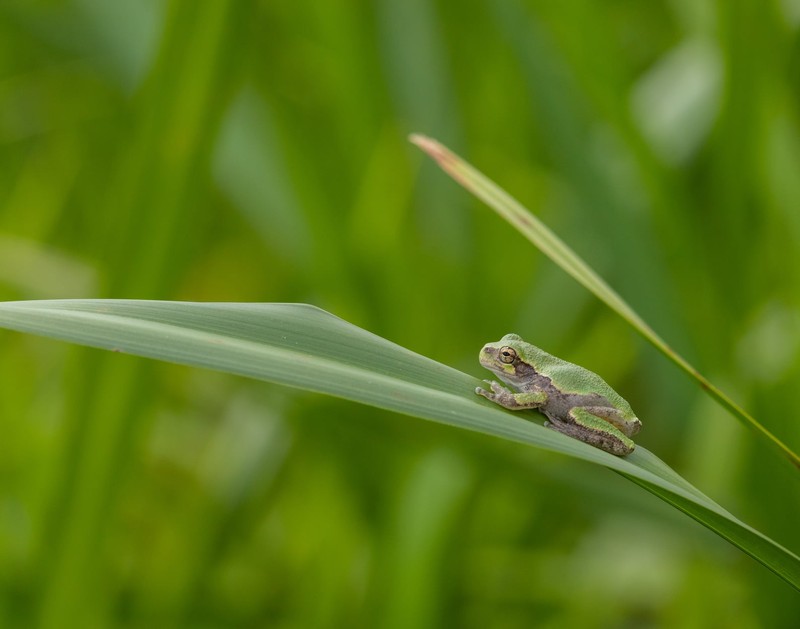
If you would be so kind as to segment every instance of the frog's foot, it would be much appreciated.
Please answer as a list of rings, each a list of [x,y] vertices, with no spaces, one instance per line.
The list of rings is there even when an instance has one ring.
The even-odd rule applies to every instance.
[[[476,394],[480,395],[499,405],[511,410],[536,409],[541,407],[547,400],[547,394],[542,391],[514,393],[496,382],[487,380],[485,381],[490,386],[491,392],[481,387],[475,389]]]
[[[596,406],[588,406],[584,409],[593,415],[602,419],[610,423],[627,437],[631,437],[638,433],[641,427],[641,421],[634,416],[633,419],[627,418],[617,409],[612,407]]]
[[[617,456],[624,456],[630,454],[635,449],[635,444],[625,435],[605,420],[595,416],[582,407],[578,407],[570,410],[569,414],[574,423],[566,422],[552,418],[544,424],[550,428],[577,439]]]

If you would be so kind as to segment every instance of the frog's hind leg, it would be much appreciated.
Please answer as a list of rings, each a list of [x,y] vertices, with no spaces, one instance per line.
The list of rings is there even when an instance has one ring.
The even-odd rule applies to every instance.
[[[594,415],[584,407],[577,407],[570,410],[570,415],[574,423],[566,422],[551,417],[545,425],[557,431],[587,443],[612,454],[619,456],[624,456],[631,453],[635,446],[631,440],[607,421]]]
[[[611,424],[626,436],[631,437],[638,433],[641,427],[641,422],[635,417],[631,420],[625,418],[621,412],[616,408],[604,406],[587,406],[583,408],[591,414],[604,420]]]

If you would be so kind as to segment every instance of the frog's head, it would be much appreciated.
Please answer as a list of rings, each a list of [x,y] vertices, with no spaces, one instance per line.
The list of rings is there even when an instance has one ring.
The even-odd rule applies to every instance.
[[[499,341],[487,344],[480,350],[479,359],[481,365],[494,373],[505,383],[514,386],[529,380],[531,376],[532,368],[525,360],[525,343],[517,334],[507,334]]]

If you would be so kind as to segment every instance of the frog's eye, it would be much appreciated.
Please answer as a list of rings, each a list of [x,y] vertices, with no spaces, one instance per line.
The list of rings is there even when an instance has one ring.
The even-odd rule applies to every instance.
[[[499,351],[499,360],[506,364],[512,364],[517,357],[517,352],[512,348],[507,346],[503,346]]]

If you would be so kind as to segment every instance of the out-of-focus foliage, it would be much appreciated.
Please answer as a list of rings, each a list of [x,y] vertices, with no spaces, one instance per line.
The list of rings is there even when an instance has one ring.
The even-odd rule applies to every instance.
[[[796,451],[800,446],[800,281],[800,4],[797,0],[487,1],[9,0],[0,4],[0,298],[108,297],[311,302],[416,351],[481,376],[474,357],[482,343],[511,331],[599,372],[628,398],[645,424],[638,440],[739,516],[797,553],[800,548],[800,480],[796,472],[716,407],[606,309],[430,165],[404,139],[410,131],[426,132],[448,143],[531,208],[595,267],[663,336]],[[795,592],[756,563],[617,477],[574,462],[343,402],[225,376],[72,347],[8,332],[0,334],[0,625],[12,627],[342,627],[486,627],[652,625],[756,627],[795,627],[800,605]]]

